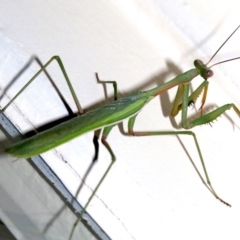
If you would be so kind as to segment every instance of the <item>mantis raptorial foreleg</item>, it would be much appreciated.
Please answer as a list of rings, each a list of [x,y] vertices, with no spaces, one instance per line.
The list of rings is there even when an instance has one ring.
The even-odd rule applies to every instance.
[[[199,108],[201,111],[201,116],[202,114],[202,109],[205,103],[206,99],[209,82],[207,81],[203,81],[201,85],[195,90],[194,90],[190,96],[188,96],[186,101],[188,106],[196,102],[197,99],[203,91],[203,93],[201,107]],[[183,85],[180,85],[178,88],[175,99],[174,98],[173,106],[171,112],[171,116],[174,117],[182,110],[183,107],[181,102],[181,104],[178,103],[182,100],[183,90]]]
[[[204,81],[188,98],[189,92],[189,84],[181,85],[182,86],[178,88],[177,96],[173,105],[172,112],[172,116],[176,116],[179,111],[182,110],[182,127],[185,129],[190,129],[194,127],[209,123],[210,123],[228,110],[232,108],[239,117],[240,117],[240,110],[232,103],[223,105],[215,110],[208,113],[204,115],[202,115],[202,109],[204,105],[206,98],[208,83],[207,85]],[[201,112],[201,116],[194,120],[189,123],[187,121],[187,112],[189,103],[194,102],[202,90],[204,90],[201,107],[200,108]],[[182,100],[182,104],[178,105],[181,98]]]

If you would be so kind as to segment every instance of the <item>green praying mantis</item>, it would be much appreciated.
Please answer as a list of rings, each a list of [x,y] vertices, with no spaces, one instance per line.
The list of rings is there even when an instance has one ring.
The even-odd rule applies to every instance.
[[[135,136],[174,135],[188,135],[192,136],[202,165],[206,181],[202,177],[198,171],[198,173],[204,184],[214,197],[228,206],[232,206],[218,196],[211,183],[205,165],[202,154],[196,135],[190,129],[205,124],[210,123],[228,110],[233,109],[240,118],[240,110],[232,103],[224,105],[211,112],[204,115],[202,110],[206,101],[208,86],[208,79],[213,76],[213,72],[211,68],[216,65],[229,61],[239,59],[239,57],[223,61],[216,63],[208,67],[210,62],[229,39],[238,29],[240,24],[217,50],[206,65],[199,60],[194,60],[194,68],[179,75],[173,79],[155,88],[145,91],[137,92],[125,97],[117,99],[117,83],[114,81],[103,81],[106,83],[113,84],[115,101],[92,111],[84,113],[72,86],[63,64],[59,56],[53,56],[29,81],[1,111],[4,112],[8,107],[28,86],[32,82],[49,66],[51,62],[56,60],[63,74],[78,109],[79,115],[76,117],[27,139],[21,141],[6,149],[5,152],[16,158],[28,158],[43,153],[85,133],[96,130],[103,129],[101,141],[108,151],[111,157],[111,162],[95,188],[83,209],[83,211],[77,219],[70,235],[69,239],[73,237],[74,230],[83,213],[88,206],[91,200],[107,175],[116,159],[115,155],[107,140],[107,138],[114,126],[128,118],[128,135]],[[142,132],[135,132],[133,128],[137,116],[144,106],[155,97],[176,86],[178,87],[177,93],[172,107],[171,116],[174,117],[181,111],[182,127],[187,130],[181,131],[164,131]],[[201,107],[201,116],[190,122],[187,121],[188,106],[196,100],[203,91]],[[189,95],[189,86],[191,81],[198,75],[202,77],[203,81],[198,88]],[[96,154],[95,161],[98,156],[98,140],[99,136],[95,134],[94,138]]]

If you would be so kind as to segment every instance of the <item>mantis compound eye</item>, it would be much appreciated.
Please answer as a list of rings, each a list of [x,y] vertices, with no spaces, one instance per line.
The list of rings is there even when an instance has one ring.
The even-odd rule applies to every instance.
[[[213,71],[211,70],[207,70],[206,73],[206,78],[212,77],[213,75]]]

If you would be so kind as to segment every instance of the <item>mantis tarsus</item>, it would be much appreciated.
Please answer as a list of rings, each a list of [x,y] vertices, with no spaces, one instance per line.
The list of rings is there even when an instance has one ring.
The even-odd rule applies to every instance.
[[[206,100],[208,85],[208,78],[213,77],[212,67],[218,64],[233,60],[239,59],[240,57],[216,63],[207,68],[207,66],[214,57],[229,39],[238,29],[240,24],[229,37],[224,42],[211,58],[207,64],[203,64],[200,60],[195,60],[194,63],[195,68],[183,73],[164,84],[147,91],[138,92],[123,98],[117,100],[117,85],[115,81],[106,81],[104,82],[113,84],[114,90],[115,101],[95,110],[83,114],[83,111],[77,98],[61,60],[59,56],[53,56],[29,81],[7,105],[2,109],[2,113],[23,91],[40,73],[44,71],[53,60],[57,61],[75,101],[80,115],[68,121],[13,145],[5,150],[5,152],[17,158],[28,158],[43,153],[66,142],[87,132],[103,129],[101,141],[108,151],[111,156],[111,162],[97,185],[91,195],[84,208],[83,212],[85,211],[91,200],[108,173],[116,159],[115,155],[107,141],[107,137],[114,126],[125,119],[129,118],[128,125],[128,134],[134,136],[172,135],[192,135],[203,169],[206,181],[202,177],[198,171],[198,173],[203,183],[213,195],[217,199],[228,206],[232,206],[219,197],[211,184],[204,162],[200,148],[195,134],[191,131],[165,131],[143,132],[135,132],[133,129],[136,118],[139,112],[150,100],[171,88],[178,86],[177,93],[173,105],[171,115],[174,117],[182,110],[182,127],[185,129],[190,129],[196,126],[209,123],[221,115],[227,110],[233,108],[240,118],[240,110],[232,103],[224,105],[205,115],[202,114],[202,109]],[[200,109],[201,109],[201,116],[189,123],[187,121],[187,113],[188,105],[195,101],[203,90],[202,103]],[[199,74],[204,80],[200,86],[189,96],[189,83]],[[94,136],[96,155],[96,160],[98,156],[98,135]],[[75,227],[83,214],[82,212],[75,223],[70,236],[71,240]]]

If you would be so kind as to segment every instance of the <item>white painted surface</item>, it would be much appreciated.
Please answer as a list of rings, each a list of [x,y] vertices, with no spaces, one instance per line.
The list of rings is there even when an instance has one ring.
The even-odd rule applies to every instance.
[[[15,239],[21,240],[32,239],[30,240],[45,239],[53,240],[60,239],[67,239],[72,228],[72,224],[75,220],[75,216],[69,208],[64,206],[63,199],[53,190],[54,180],[49,184],[28,161],[25,160],[13,162],[13,159],[9,156],[1,154],[0,185],[0,218],[5,224],[15,237]],[[83,240],[97,240],[82,223],[77,225],[76,232],[73,239],[79,239],[79,235]],[[1,153],[2,153],[8,144],[6,144],[6,137],[0,131]],[[0,239],[8,239],[4,232],[0,232]]]
[[[52,55],[59,55],[63,61],[83,108],[87,108],[104,100],[103,87],[96,83],[94,72],[98,72],[102,79],[117,79],[120,93],[124,94],[141,89],[148,89],[169,80],[180,73],[191,68],[194,59],[199,58],[206,62],[214,52],[239,23],[238,1],[158,1],[143,0],[133,1],[52,1],[48,3],[44,1],[23,1],[11,2],[2,0],[0,11],[0,56],[1,60],[0,81],[1,87],[5,86],[34,53],[45,63]],[[193,129],[199,140],[213,186],[221,197],[232,204],[233,208],[228,208],[212,197],[201,183],[179,141],[176,137],[154,137],[136,138],[122,136],[116,127],[110,134],[109,141],[117,157],[116,163],[87,210],[113,239],[173,239],[177,238],[188,239],[239,239],[238,220],[240,211],[239,170],[239,119],[230,111],[211,126],[204,126]],[[49,164],[59,175],[74,194],[81,180],[78,175],[83,176],[93,155],[92,134],[90,133],[58,148],[56,152],[47,153],[42,156],[49,158]],[[56,118],[63,114],[61,105],[48,83],[37,81],[15,105],[33,125],[42,123],[51,117]],[[237,67],[239,62],[215,66],[215,76],[211,79],[206,108],[220,106],[226,103],[234,102],[240,107],[239,94],[239,72]],[[174,120],[169,120],[171,105],[176,90],[173,89],[152,102],[141,113],[136,123],[136,130],[166,130],[175,129]],[[83,205],[110,160],[109,154],[101,147],[99,161],[90,175],[86,187],[78,198]],[[239,41],[240,35],[238,32],[217,57],[214,62],[230,57],[239,56]],[[59,69],[54,63],[49,70],[68,100],[72,101]],[[193,160],[200,166],[198,157],[192,141],[189,137],[180,137]],[[38,68],[32,66],[9,91],[9,95],[13,96],[24,80],[28,80]],[[19,114],[10,108],[8,115],[13,121],[21,119]],[[17,125],[24,130],[33,128],[25,122],[17,121]],[[108,91],[110,96],[113,88],[109,87]],[[196,86],[201,82],[196,80]],[[67,163],[62,161],[61,155]]]

